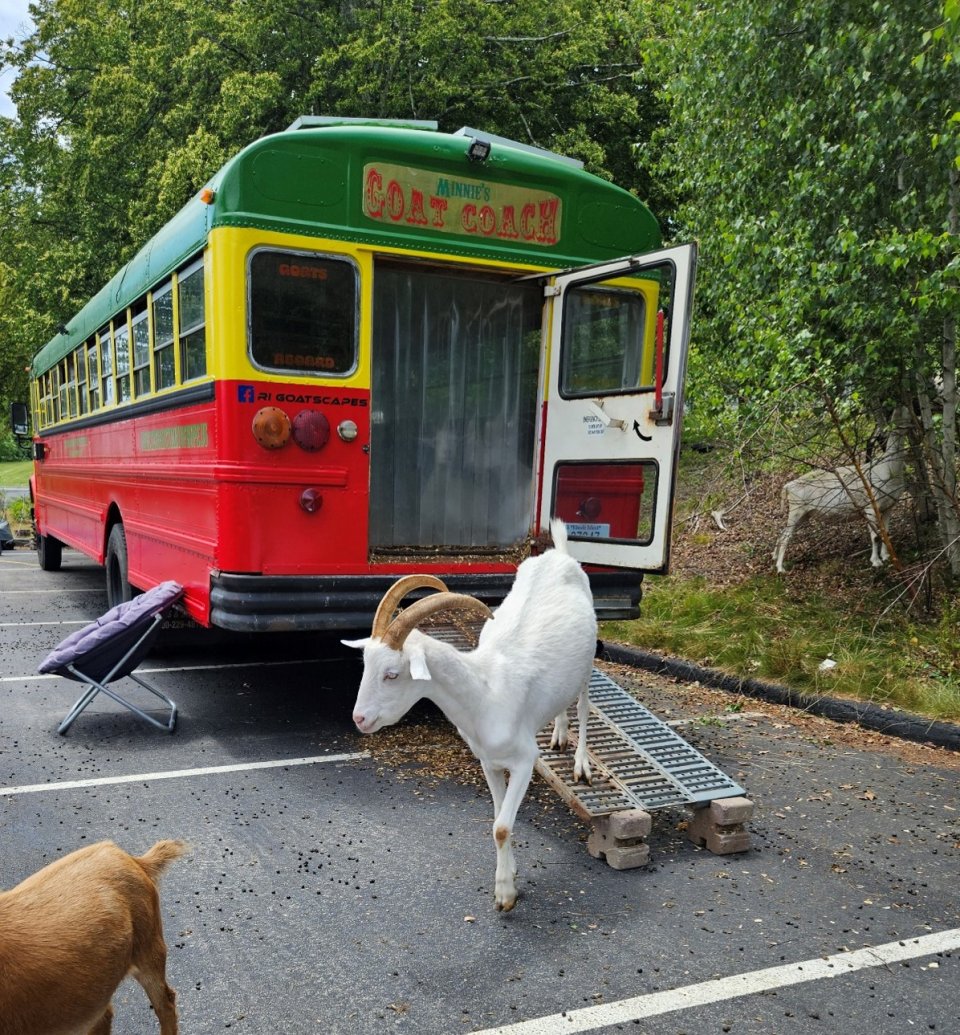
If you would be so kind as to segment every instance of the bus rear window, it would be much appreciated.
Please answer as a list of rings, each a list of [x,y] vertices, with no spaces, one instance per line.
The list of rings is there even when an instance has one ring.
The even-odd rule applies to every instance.
[[[261,368],[319,374],[348,374],[355,368],[357,328],[357,278],[355,267],[347,261],[300,253],[263,249],[255,252],[250,259],[249,293],[250,348],[253,362]]]

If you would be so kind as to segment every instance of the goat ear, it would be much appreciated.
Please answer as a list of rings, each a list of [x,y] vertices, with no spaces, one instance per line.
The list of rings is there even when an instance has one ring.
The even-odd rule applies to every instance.
[[[349,640],[343,639],[340,641],[343,645],[354,648],[362,649],[371,642],[371,638],[369,637],[357,640]]]
[[[409,659],[411,677],[416,680],[430,681],[432,679],[426,659],[425,653],[421,647],[415,646],[410,646],[405,649]]]

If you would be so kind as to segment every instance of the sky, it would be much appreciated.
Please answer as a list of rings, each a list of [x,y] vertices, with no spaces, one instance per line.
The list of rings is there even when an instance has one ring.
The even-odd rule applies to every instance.
[[[27,34],[32,25],[28,9],[29,0],[0,0],[0,41],[12,37],[20,39]],[[3,69],[0,73],[0,116],[15,117],[15,110],[6,93],[12,84],[14,75],[11,69]]]

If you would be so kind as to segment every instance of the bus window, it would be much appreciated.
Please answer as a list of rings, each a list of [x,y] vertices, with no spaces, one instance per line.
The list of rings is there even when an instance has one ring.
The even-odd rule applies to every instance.
[[[88,412],[87,375],[86,344],[81,344],[75,352],[76,360],[78,403],[79,415],[84,415]]]
[[[117,401],[122,403],[131,399],[130,368],[130,343],[129,326],[124,319],[119,317],[114,323],[114,340],[116,359]]]
[[[151,389],[149,325],[146,308],[132,319],[134,390],[137,398],[149,394]]]
[[[102,403],[105,407],[111,405],[114,401],[113,364],[109,328],[104,328],[98,335],[99,348],[101,360]]]
[[[252,253],[249,265],[249,305],[250,351],[254,363],[261,368],[334,375],[352,373],[356,362],[357,316],[357,275],[355,266],[344,260],[287,251],[262,249]]]
[[[100,408],[100,377],[98,359],[98,347],[96,337],[89,342],[87,354],[88,376],[87,380],[90,399],[90,410],[94,411]]]
[[[173,299],[172,284],[168,282],[152,295],[152,302],[154,337],[154,383],[157,391],[172,387],[175,383]]]
[[[601,284],[589,284],[574,288],[567,293],[564,317],[564,333],[560,387],[564,397],[571,397],[628,391],[641,387],[641,365],[645,318],[645,303],[643,293],[608,287]]]
[[[64,381],[63,390],[65,394],[65,404],[62,408],[62,416],[73,418],[77,416],[76,368],[75,354],[71,353],[65,358]]]
[[[53,377],[52,372],[48,371],[42,378],[41,383],[42,402],[41,417],[42,426],[48,427],[54,423],[54,402],[52,390],[52,385]]]
[[[178,279],[178,296],[181,372],[182,380],[187,381],[202,377],[206,372],[203,266],[201,262],[185,270]]]

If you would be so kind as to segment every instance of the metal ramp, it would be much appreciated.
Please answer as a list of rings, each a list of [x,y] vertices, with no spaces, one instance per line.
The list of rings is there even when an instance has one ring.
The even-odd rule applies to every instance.
[[[592,829],[588,843],[590,853],[620,870],[645,865],[650,856],[645,839],[652,827],[651,812],[670,807],[687,807],[688,817],[685,828],[689,839],[719,855],[748,850],[751,838],[743,825],[752,817],[753,805],[740,786],[603,672],[595,668],[590,679],[590,709],[587,736],[592,785],[573,782],[573,762],[578,726],[575,703],[569,710],[571,744],[563,751],[551,750],[552,723],[537,736],[540,753],[535,770]],[[474,649],[482,623],[471,616],[454,623],[449,617],[422,625],[423,631],[462,650]]]
[[[593,773],[591,786],[573,783],[573,750],[561,752],[550,750],[551,729],[544,730],[538,738],[541,753],[536,770],[556,789],[582,818],[589,820],[625,809],[641,809],[647,812],[671,806],[701,805],[717,799],[744,795],[744,790],[632,696],[602,672],[594,668],[590,683],[590,716],[587,735],[588,753]],[[576,741],[576,706],[571,708],[571,740]]]

